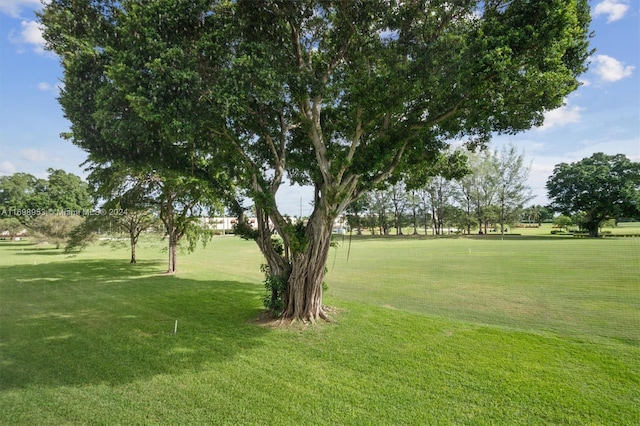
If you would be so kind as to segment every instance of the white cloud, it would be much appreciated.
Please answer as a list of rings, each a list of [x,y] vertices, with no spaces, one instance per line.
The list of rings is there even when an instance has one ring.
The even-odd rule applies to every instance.
[[[526,135],[521,134],[516,137],[509,136],[505,137],[496,137],[491,140],[491,149],[501,149],[513,145],[524,151],[526,155],[536,154],[547,151],[549,148],[549,144],[538,139],[536,134],[535,138],[531,138],[532,134]]]
[[[39,90],[44,91],[49,91],[54,89],[54,86],[53,86],[46,82],[39,82],[37,86]]]
[[[530,152],[538,152],[543,151],[547,149],[547,144],[540,142],[533,142],[532,144],[528,146]]]
[[[585,108],[577,106],[571,106],[565,105],[561,107],[544,113],[544,125],[538,128],[540,130],[547,130],[555,126],[560,126],[568,124],[577,123],[581,122],[581,112],[585,110]]]
[[[593,16],[608,15],[607,23],[610,23],[618,20],[623,18],[629,8],[628,4],[620,0],[604,0],[596,5],[593,11]]]
[[[38,91],[39,90],[45,92],[49,92],[51,91],[56,92],[60,92],[64,87],[65,86],[61,83],[51,84],[47,82],[41,82],[37,84]]]
[[[31,148],[23,149],[20,153],[22,159],[33,162],[39,162],[46,161],[48,158],[45,152],[43,151]]]
[[[0,0],[0,12],[1,12],[15,18],[19,17],[22,9],[28,9],[32,10],[36,9],[40,9],[42,4],[40,0]]]
[[[20,34],[16,36],[14,31],[9,34],[9,38],[12,43],[19,45],[26,45],[31,47],[33,51],[39,54],[43,54],[47,53],[44,48],[45,42],[44,38],[43,38],[41,25],[36,21],[22,21]]]
[[[595,64],[594,71],[603,81],[614,82],[630,76],[635,68],[636,67],[630,65],[626,66],[621,62],[614,58],[607,55],[597,55],[592,59]]]
[[[29,45],[33,46],[34,50],[38,53],[43,53],[45,41],[42,33],[42,29],[39,23],[35,21],[22,21],[21,24],[22,28],[21,35],[24,42]]]
[[[7,161],[2,161],[4,162],[0,162],[0,175],[10,175],[14,173],[15,173],[16,169],[14,165],[11,162]]]
[[[597,152],[602,152],[608,155],[625,154],[631,161],[640,161],[640,144],[637,138],[624,138],[622,139],[608,138],[605,140],[588,140],[582,141],[580,148],[571,153],[570,161],[573,162],[588,157]]]
[[[586,79],[579,79],[579,83],[580,83],[582,87],[586,87],[591,86],[591,81]]]

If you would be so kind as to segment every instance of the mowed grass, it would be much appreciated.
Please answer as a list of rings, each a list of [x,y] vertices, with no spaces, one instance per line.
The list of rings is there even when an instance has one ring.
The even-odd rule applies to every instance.
[[[478,323],[504,326],[538,333],[550,331],[564,336],[594,340],[601,338],[616,339],[635,345],[640,345],[640,238],[578,239],[563,237],[517,237],[429,238],[420,237],[352,238],[350,247],[348,237],[338,239],[340,248],[331,254],[327,279],[331,289],[329,294],[335,297],[390,308]]]
[[[329,257],[325,303],[338,309],[331,324],[277,329],[263,327],[252,321],[261,314],[261,258],[255,244],[231,237],[215,238],[206,249],[178,257],[179,274],[164,276],[165,258],[157,243],[145,242],[139,251],[140,264],[128,265],[127,250],[95,246],[72,258],[50,248],[19,243],[0,243],[0,423],[5,424],[578,424],[640,424],[640,239],[583,240],[565,239],[373,238],[341,242]]]

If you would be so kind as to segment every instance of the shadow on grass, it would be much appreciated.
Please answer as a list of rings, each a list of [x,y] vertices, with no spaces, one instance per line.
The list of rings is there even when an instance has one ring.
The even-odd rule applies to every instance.
[[[13,280],[17,283],[40,282],[48,281],[81,282],[91,283],[103,280],[121,280],[126,278],[130,279],[143,276],[156,275],[166,270],[166,262],[154,260],[142,260],[135,264],[131,264],[122,259],[101,260],[97,259],[82,260],[74,259],[74,255],[66,255],[58,251],[54,253],[49,253],[45,251],[44,255],[53,254],[59,255],[59,260],[54,259],[45,263],[39,263],[0,267],[0,280],[9,283]],[[38,256],[44,253],[37,251]]]
[[[219,363],[260,344],[261,336],[270,331],[248,322],[260,314],[260,286],[256,284],[217,280],[205,281],[158,274],[161,263],[130,265],[118,260],[75,260],[45,264],[0,267],[0,389],[5,390],[37,386],[79,386],[99,383],[120,384],[160,375],[200,369],[206,364]]]
[[[12,252],[17,255],[43,255],[47,256],[52,255],[58,255],[62,256],[65,255],[63,248],[58,248],[54,245],[40,246],[24,246],[5,248],[4,247],[3,251]]]

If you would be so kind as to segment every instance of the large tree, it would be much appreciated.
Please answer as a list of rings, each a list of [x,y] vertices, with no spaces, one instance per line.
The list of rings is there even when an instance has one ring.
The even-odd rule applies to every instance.
[[[573,163],[561,163],[555,166],[553,174],[548,180],[546,184],[552,209],[572,217],[577,224],[588,231],[591,237],[597,237],[600,224],[607,219],[616,219],[622,217],[640,217],[640,162],[632,162],[624,154],[610,155],[595,152],[592,156]]]
[[[159,164],[186,174],[205,174],[220,189],[233,180],[254,203],[260,231],[256,239],[272,273],[286,281],[283,318],[315,320],[326,317],[322,307],[322,283],[334,218],[362,194],[398,174],[426,166],[437,160],[450,140],[463,137],[475,144],[486,142],[492,133],[515,133],[542,123],[544,112],[561,106],[566,95],[578,87],[578,76],[585,71],[588,48],[589,3],[585,0],[352,1],[160,0],[150,2],[115,0],[85,2],[54,0],[46,5],[41,18],[48,47],[61,56],[65,87],[59,99],[72,126],[69,136],[76,145],[107,159]],[[304,228],[290,226],[278,209],[274,196],[286,178],[314,187],[313,211]],[[281,235],[284,251],[274,246],[271,231]]]

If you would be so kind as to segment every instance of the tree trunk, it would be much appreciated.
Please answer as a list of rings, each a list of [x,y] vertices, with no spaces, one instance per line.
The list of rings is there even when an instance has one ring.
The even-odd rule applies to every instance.
[[[587,230],[589,233],[589,237],[595,238],[599,236],[598,229],[599,231],[599,226],[600,222],[588,222],[583,225]]]
[[[274,244],[272,238],[272,230],[269,223],[269,216],[267,212],[256,206],[256,214],[258,229],[258,234],[256,238],[256,242],[262,253],[265,257],[269,270],[265,272],[271,276],[281,279],[288,279],[288,275],[290,270],[287,250],[287,247],[284,247],[284,253],[279,253]],[[276,288],[271,288],[271,301],[270,306],[275,306],[280,296]]]
[[[130,263],[133,264],[137,263],[136,258],[136,246],[137,238],[134,237],[134,235],[130,235],[130,246],[131,256]]]
[[[424,228],[425,236],[428,235],[428,225],[429,227],[428,221],[429,223],[428,215],[425,209],[424,220]]]
[[[287,284],[287,289],[284,295],[284,310],[281,318],[287,320],[298,320],[315,322],[319,319],[328,319],[322,307],[322,286],[331,240],[331,225],[333,219],[329,213],[319,208],[313,212],[305,231],[305,239],[302,250],[292,252],[291,265],[292,269]]]
[[[504,226],[506,218],[506,213],[505,202],[504,198],[501,198],[500,201],[500,219],[499,217],[500,223],[500,231],[501,235],[504,235],[504,230],[505,226]]]
[[[440,235],[439,220],[440,220],[437,213],[437,210],[432,206],[431,212],[431,216],[433,225],[432,226],[434,234],[435,235]]]
[[[176,236],[173,234],[169,234],[169,249],[168,268],[167,273],[172,274],[176,272],[177,266],[177,246],[178,242]]]

